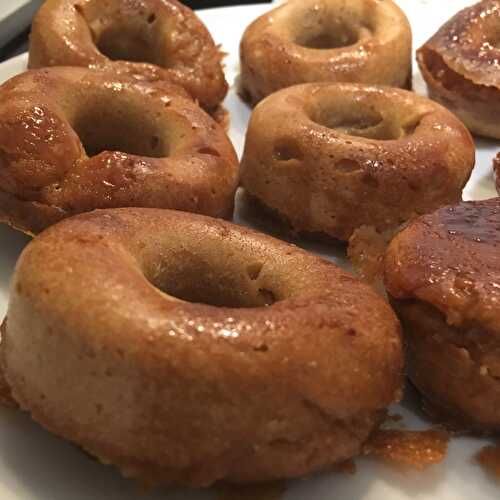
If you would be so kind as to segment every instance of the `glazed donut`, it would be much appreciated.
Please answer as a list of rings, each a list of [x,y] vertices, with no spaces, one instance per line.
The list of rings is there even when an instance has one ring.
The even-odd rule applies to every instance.
[[[434,414],[460,428],[484,431],[500,431],[500,198],[483,201],[467,202],[444,208],[416,220],[391,242],[385,258],[385,283],[406,334],[409,377],[427,401]]]
[[[277,90],[301,83],[329,81],[334,82],[353,82],[379,84],[410,88],[411,84],[411,53],[412,37],[409,22],[397,5],[390,0],[291,0],[257,19],[246,30],[241,41],[240,52],[241,63],[240,90],[244,99],[254,104]]]
[[[182,86],[209,112],[215,111],[226,95],[228,87],[221,64],[222,54],[206,28],[193,11],[176,0],[46,0],[33,20],[29,52],[29,68],[51,66],[99,66],[112,64],[121,70],[138,78],[153,81],[167,79]]]
[[[97,208],[129,206],[145,206],[198,212],[218,217],[231,217],[235,190],[238,182],[238,161],[232,145],[223,130],[197,106],[182,88],[167,82],[144,82],[105,70],[62,67],[29,71],[12,79],[0,87],[0,220],[28,233],[36,233],[65,217]]]
[[[224,221],[176,211],[131,208],[97,211],[76,216],[50,228],[30,243],[20,258],[13,280],[1,355],[2,367],[15,399],[33,418],[51,431],[78,444],[105,463],[116,464],[126,476],[152,483],[176,482],[204,487],[220,479],[236,482],[260,481],[307,474],[358,454],[364,441],[383,418],[384,408],[401,396],[403,360],[399,324],[388,304],[371,289],[331,263],[284,242]]]
[[[500,22],[500,0],[484,0],[461,11],[439,29],[417,52],[417,60],[428,87],[430,96],[456,113],[473,133],[500,139],[500,125],[498,121],[500,110],[500,51],[499,47],[500,33],[498,26]]]
[[[458,202],[474,163],[474,144],[466,128],[448,111],[434,102],[410,92],[394,88],[348,84],[317,83],[294,86],[269,96],[255,108],[250,120],[241,166],[242,185],[250,195],[288,220],[294,231],[323,233],[341,240],[348,240],[355,229],[363,225],[373,226],[380,231],[394,228],[416,215],[428,212],[447,203]]]

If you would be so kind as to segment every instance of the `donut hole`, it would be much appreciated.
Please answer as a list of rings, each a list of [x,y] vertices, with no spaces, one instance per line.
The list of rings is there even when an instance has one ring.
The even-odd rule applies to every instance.
[[[87,24],[92,41],[99,52],[111,60],[117,60],[148,63],[162,65],[162,56],[161,51],[156,50],[157,43],[156,14],[140,9],[131,14],[130,5],[119,6],[116,10],[107,6],[103,7],[95,0],[83,5],[75,5],[76,12],[81,17],[83,22]]]
[[[169,295],[188,302],[204,304],[217,307],[246,308],[264,307],[271,305],[280,300],[279,295],[274,289],[274,284],[262,279],[263,262],[258,261],[242,266],[240,260],[228,255],[215,257],[198,250],[188,251],[184,250],[177,252],[169,257],[164,267],[155,265],[153,274],[145,272],[146,277],[156,288]]]
[[[366,8],[363,2],[342,2],[343,5],[329,2],[296,2],[291,6],[283,9],[282,18],[276,21],[286,26],[289,40],[298,46],[313,50],[330,50],[353,46],[361,41],[372,37],[375,26],[375,14],[370,7]]]
[[[156,64],[162,64],[157,55],[157,51],[154,50],[152,38],[150,34],[145,32],[138,27],[135,23],[125,24],[121,25],[112,25],[94,38],[95,45],[101,53],[111,60],[123,60],[133,62],[138,62]],[[147,20],[147,26],[151,25],[154,21],[150,21],[151,15]]]
[[[72,126],[79,138],[86,153],[90,158],[104,151],[116,151],[141,156],[159,158],[168,156],[169,148],[157,126],[146,113],[142,113],[138,110],[131,109],[125,106],[101,105],[99,106],[81,106],[73,121]]]
[[[342,134],[377,140],[393,140],[401,138],[401,128],[396,126],[385,119],[378,110],[353,98],[342,102],[336,101],[320,108],[318,111],[313,113],[312,120],[316,123]]]
[[[294,39],[296,44],[309,49],[332,49],[345,47],[353,45],[359,41],[359,37],[355,29],[345,24],[338,23],[337,26],[333,27],[322,26],[320,30],[306,30]]]

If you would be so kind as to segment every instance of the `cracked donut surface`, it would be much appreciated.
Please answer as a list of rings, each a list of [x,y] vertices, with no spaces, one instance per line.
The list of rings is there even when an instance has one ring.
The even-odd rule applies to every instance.
[[[379,231],[397,228],[400,224],[420,214],[429,212],[445,204],[460,201],[462,190],[470,175],[475,159],[475,149],[470,133],[454,115],[433,101],[404,90],[386,87],[339,83],[300,84],[280,91],[263,100],[254,110],[249,124],[241,166],[242,185],[251,195],[286,219],[295,231],[322,233],[346,241],[359,226],[374,226]]]
[[[254,104],[277,90],[301,83],[327,81],[381,84],[399,87],[411,87],[411,51],[412,37],[409,22],[398,6],[390,0],[291,0],[258,18],[245,30],[240,47],[241,68],[240,89],[243,97]]]
[[[432,214],[421,217],[406,228],[391,242],[385,257],[385,284],[393,305],[402,322],[408,347],[408,367],[410,378],[423,395],[433,412],[462,429],[485,431],[499,431],[500,425],[500,200],[496,198],[491,200],[467,202],[443,208]]]
[[[184,89],[169,82],[146,82],[109,70],[61,67],[29,71],[13,78],[0,87],[0,220],[29,233],[36,233],[65,217],[93,209],[129,206],[144,206],[176,209],[201,213],[217,217],[231,217],[238,178],[238,161],[232,145],[221,127],[197,106]]]
[[[500,0],[484,0],[472,6],[460,11],[439,29],[416,53],[419,66],[428,86],[430,96],[457,114],[474,134],[500,139],[500,126],[497,121],[500,107]]]
[[[225,221],[177,211],[129,208],[94,211],[65,220],[36,237],[22,253],[13,280],[2,342],[1,364],[15,400],[48,430],[75,442],[105,463],[116,464],[125,475],[150,483],[178,482],[202,487],[223,479],[235,482],[262,481],[297,476],[324,469],[359,453],[363,443],[384,418],[385,407],[401,397],[403,361],[399,322],[387,303],[375,291],[327,261],[284,242]]]
[[[207,29],[193,11],[176,0],[46,0],[33,20],[30,38],[29,68],[37,68],[48,66],[112,66],[139,79],[152,81],[167,80],[182,85],[208,112],[216,112],[228,89],[221,64],[222,54]]]

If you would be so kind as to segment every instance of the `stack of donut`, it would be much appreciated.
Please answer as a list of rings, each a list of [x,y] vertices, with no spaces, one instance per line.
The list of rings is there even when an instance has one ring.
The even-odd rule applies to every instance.
[[[498,201],[459,204],[476,159],[471,131],[492,134],[492,126],[471,113],[471,88],[458,80],[459,64],[448,53],[440,54],[442,34],[419,50],[419,62],[428,81],[443,80],[433,94],[445,105],[462,106],[466,124],[440,104],[411,92],[411,30],[404,13],[390,0],[291,0],[251,23],[241,41],[240,93],[255,107],[247,131],[240,172],[235,149],[218,121],[227,89],[218,48],[196,14],[176,0],[46,0],[33,21],[28,71],[0,86],[0,220],[35,237],[21,255],[12,281],[8,315],[2,327],[0,363],[11,398],[39,423],[129,476],[148,484],[177,483],[200,487],[219,481],[252,482],[296,477],[329,468],[358,454],[384,421],[387,406],[401,399],[404,375],[400,317],[409,343],[409,377],[438,412],[476,430],[497,430],[500,426],[497,384],[500,263],[497,257],[500,228]],[[363,227],[394,232],[409,224],[390,244],[383,265],[391,306],[374,289],[330,263],[289,244],[230,223],[239,182],[250,197],[288,223],[294,233],[320,233],[346,242]],[[486,0],[463,16],[475,16],[489,6],[488,16],[496,16],[496,2]],[[485,401],[459,391],[463,381],[488,394]],[[489,97],[495,77],[489,74],[478,93]],[[490,33],[479,22],[474,41]],[[455,368],[443,368],[451,355]],[[462,382],[449,380],[458,372]],[[478,267],[478,253],[486,264]]]

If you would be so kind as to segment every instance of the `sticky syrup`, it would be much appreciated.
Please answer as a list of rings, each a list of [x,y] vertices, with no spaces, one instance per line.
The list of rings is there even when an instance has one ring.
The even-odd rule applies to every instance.
[[[396,430],[392,429],[390,430],[380,430],[374,434],[368,443],[365,447],[365,454],[375,456],[396,464],[409,466],[419,469],[423,469],[431,465],[437,464],[442,462],[446,456],[448,444],[450,436],[445,430],[437,429],[422,431],[416,431]]]

